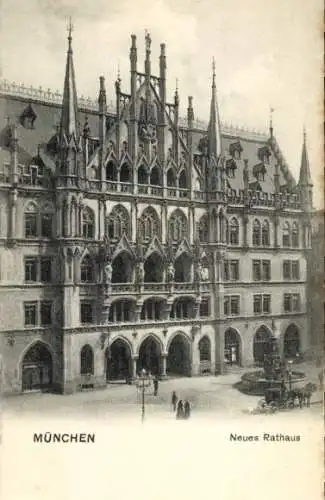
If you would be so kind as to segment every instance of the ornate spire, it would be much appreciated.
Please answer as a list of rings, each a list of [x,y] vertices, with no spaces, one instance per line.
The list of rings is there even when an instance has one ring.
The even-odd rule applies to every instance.
[[[210,117],[208,129],[209,153],[209,157],[214,156],[218,159],[221,154],[221,131],[219,113],[217,100],[216,81],[216,69],[215,60],[213,57],[212,68],[212,91],[210,111]]]
[[[78,111],[77,96],[73,61],[72,40],[72,34],[73,28],[70,17],[68,28],[68,46],[66,67],[64,84],[61,123],[61,130],[69,139],[73,134],[76,138],[78,135]]]
[[[313,186],[312,181],[309,163],[306,141],[306,130],[304,126],[303,131],[303,145],[302,150],[301,163],[299,181],[300,186]]]

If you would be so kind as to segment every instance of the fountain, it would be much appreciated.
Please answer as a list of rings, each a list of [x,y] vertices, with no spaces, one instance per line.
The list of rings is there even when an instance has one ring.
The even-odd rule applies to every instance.
[[[278,340],[274,337],[271,337],[265,345],[264,354],[263,370],[257,370],[244,373],[239,383],[235,384],[235,387],[242,392],[247,394],[263,396],[266,390],[282,382],[287,383],[291,389],[293,383],[303,380],[305,377],[305,373],[292,370],[292,360],[286,359],[280,355]]]

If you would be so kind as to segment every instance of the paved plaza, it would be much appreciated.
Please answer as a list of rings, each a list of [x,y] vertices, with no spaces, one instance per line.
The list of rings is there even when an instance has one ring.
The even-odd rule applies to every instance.
[[[153,396],[153,386],[146,391],[146,414],[148,419],[165,417],[174,418],[171,408],[171,394],[174,389],[179,399],[186,399],[190,402],[192,410],[192,417],[197,417],[214,414],[229,418],[233,417],[237,418],[254,408],[262,397],[243,394],[233,387],[245,370],[241,369],[236,369],[221,376],[187,377],[171,379],[160,382],[158,396]],[[52,394],[31,393],[7,398],[3,401],[4,415],[32,416],[36,413],[45,417],[71,417],[83,415],[92,418],[105,418],[110,416],[131,417],[140,415],[141,407],[141,395],[135,385],[121,384],[109,384],[105,389],[94,391],[85,391],[67,396]],[[321,414],[321,406],[322,394],[319,390],[312,396],[312,404],[310,409],[304,408],[303,412]],[[306,372],[306,380],[318,382],[317,377],[317,369],[312,365],[302,364],[298,369]]]

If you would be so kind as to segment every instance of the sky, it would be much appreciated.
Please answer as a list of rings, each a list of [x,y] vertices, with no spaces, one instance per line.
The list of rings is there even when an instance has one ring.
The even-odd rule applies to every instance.
[[[181,115],[186,116],[187,96],[193,96],[195,118],[208,120],[210,100],[211,74],[211,61],[215,56],[219,105],[221,120],[226,123],[263,131],[268,130],[270,107],[274,108],[273,117],[274,132],[295,178],[299,175],[303,128],[306,127],[308,149],[314,184],[318,187],[314,195],[316,206],[321,207],[323,198],[323,59],[323,5],[321,0],[198,0],[30,0],[0,0],[0,49],[1,77],[14,82],[62,91],[67,43],[67,22],[71,15],[74,27],[73,37],[74,59],[78,94],[97,99],[100,75],[105,76],[108,99],[114,100],[114,84],[119,66],[122,80],[122,90],[129,92],[129,51],[132,32],[137,35],[138,55],[138,70],[143,71],[144,41],[145,29],[149,30],[152,40],[152,72],[158,74],[160,43],[166,43],[168,97],[172,100],[177,78],[179,90]]]

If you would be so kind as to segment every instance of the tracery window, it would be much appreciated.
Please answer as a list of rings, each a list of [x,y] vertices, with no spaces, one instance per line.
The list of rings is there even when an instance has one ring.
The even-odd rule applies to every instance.
[[[160,236],[160,223],[159,218],[156,212],[152,207],[147,207],[149,208],[145,209],[139,220],[139,233],[143,241],[150,241],[155,235]]]
[[[286,221],[283,226],[282,235],[282,243],[283,247],[290,247],[290,242],[291,238],[290,231],[290,226],[288,222]]]
[[[297,223],[295,221],[292,226],[292,247],[297,248],[299,247],[299,228]]]
[[[115,241],[120,239],[124,232],[129,238],[130,234],[130,218],[128,213],[125,207],[119,205],[114,207],[111,213],[107,219],[107,226],[106,231],[110,239]]]
[[[83,259],[81,263],[80,270],[80,278],[81,282],[85,283],[89,283],[94,282],[94,265],[92,260],[90,256],[86,255]]]
[[[167,174],[167,186],[170,187],[176,187],[177,182],[177,178],[175,170],[172,167],[168,169]]]
[[[198,223],[197,231],[198,233],[198,238],[200,242],[208,242],[208,217],[207,215],[203,215],[200,219]]]
[[[179,241],[188,236],[188,226],[187,219],[181,210],[176,210],[171,216],[169,220],[168,228],[169,238],[170,240],[175,242]]]
[[[188,188],[187,187],[187,178],[185,170],[182,170],[179,176],[179,188],[184,189]]]
[[[253,246],[260,246],[261,244],[261,225],[260,223],[256,218],[253,223],[253,229],[252,240]]]
[[[269,222],[266,220],[265,220],[262,225],[262,246],[270,246],[270,229]]]
[[[238,245],[239,241],[239,225],[238,220],[234,217],[230,219],[228,227],[229,235],[227,239],[228,239],[228,243],[232,245]]]
[[[82,233],[84,238],[90,239],[94,238],[95,232],[95,223],[94,212],[88,207],[83,210],[82,229]]]
[[[90,345],[86,345],[81,349],[80,358],[80,374],[82,375],[86,375],[93,374],[94,372],[94,357],[93,350]]]

